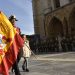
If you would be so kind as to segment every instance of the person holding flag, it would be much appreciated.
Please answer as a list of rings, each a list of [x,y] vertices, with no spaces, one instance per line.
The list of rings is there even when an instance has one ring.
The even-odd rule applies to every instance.
[[[23,53],[22,48],[21,49],[20,47],[19,52],[17,56],[17,59],[13,65],[12,68],[12,73],[14,69],[15,72],[15,75],[21,75],[19,70],[18,63],[21,58],[21,57]],[[16,29],[17,33],[21,36],[21,32],[19,27],[16,27],[15,22],[15,21],[19,21],[17,20],[15,15],[11,15],[9,18],[9,20],[12,24],[15,29]]]
[[[17,56],[19,52],[20,48],[22,48],[24,43],[24,42],[19,33],[17,32],[21,29],[16,30],[18,29],[12,25],[12,24],[1,10],[0,13],[0,42],[1,40],[0,47],[0,74],[5,75],[9,75],[9,71],[13,64],[16,62]],[[20,75],[20,73],[17,73],[15,72],[16,75]]]

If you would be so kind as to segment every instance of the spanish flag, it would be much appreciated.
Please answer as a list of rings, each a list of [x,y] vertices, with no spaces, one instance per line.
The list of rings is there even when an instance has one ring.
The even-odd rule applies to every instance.
[[[9,70],[15,61],[17,57],[17,55],[19,51],[20,48],[23,47],[23,40],[17,32],[16,30],[12,25],[8,19],[3,12],[0,11],[0,74],[5,75],[9,75]]]

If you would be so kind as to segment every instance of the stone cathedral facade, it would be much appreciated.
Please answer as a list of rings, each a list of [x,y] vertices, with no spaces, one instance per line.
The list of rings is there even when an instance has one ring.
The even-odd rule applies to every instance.
[[[33,12],[34,26],[35,34],[39,34],[42,39],[47,39],[48,37],[48,39],[52,37],[56,37],[55,38],[59,36],[67,37],[71,37],[75,36],[75,0],[32,0]]]

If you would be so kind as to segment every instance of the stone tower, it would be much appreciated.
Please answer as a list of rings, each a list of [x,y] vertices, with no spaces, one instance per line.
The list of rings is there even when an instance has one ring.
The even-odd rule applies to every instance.
[[[48,1],[50,0],[43,0],[45,1],[41,0],[32,0],[33,8],[33,14],[34,22],[34,26],[35,34],[40,34],[42,38],[43,37],[45,36],[44,23],[44,19],[45,21],[44,16],[45,18],[44,14],[48,12],[47,11],[50,11],[50,9],[46,11],[45,13],[45,10],[49,7],[48,4],[49,6]]]

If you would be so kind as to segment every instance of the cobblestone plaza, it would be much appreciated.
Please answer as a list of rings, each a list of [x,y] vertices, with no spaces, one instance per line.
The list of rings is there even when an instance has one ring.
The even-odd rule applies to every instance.
[[[58,53],[52,54],[46,54],[36,55],[36,59],[33,55],[30,59],[29,62],[29,67],[30,71],[28,72],[23,72],[22,67],[21,68],[23,61],[22,63],[23,59],[22,58],[19,64],[20,70],[22,75],[75,75],[75,52],[67,52],[65,53],[60,53],[56,54]],[[10,71],[10,75],[14,75],[15,74]]]

